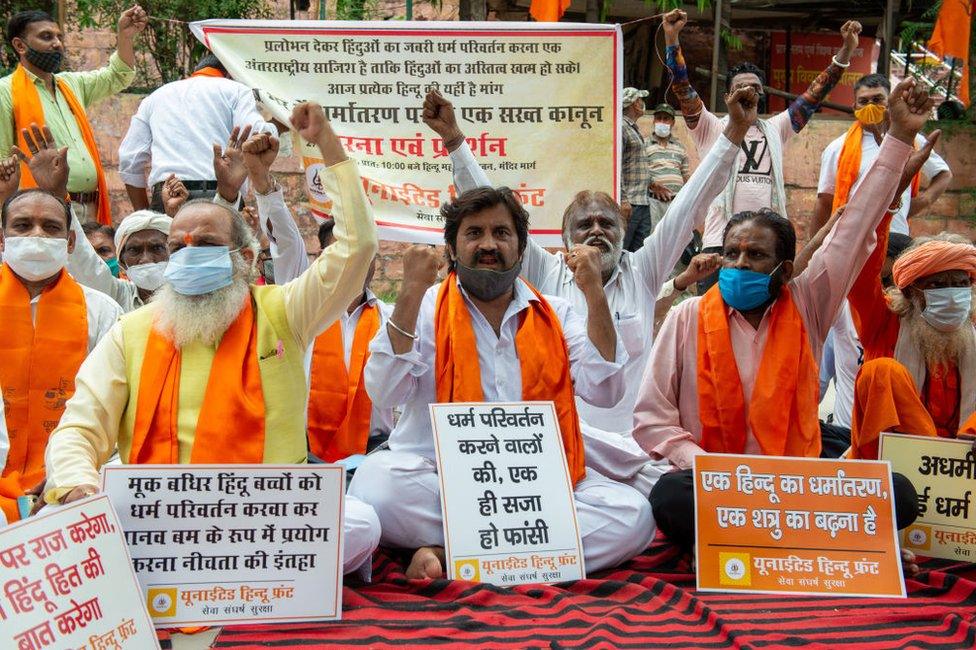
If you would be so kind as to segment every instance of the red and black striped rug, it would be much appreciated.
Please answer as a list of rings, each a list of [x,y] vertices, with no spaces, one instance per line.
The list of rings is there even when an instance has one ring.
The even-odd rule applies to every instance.
[[[586,580],[554,586],[528,586],[504,588],[458,581],[406,581],[402,559],[380,551],[374,561],[374,583],[345,588],[342,622],[227,628],[218,635],[213,648],[405,647],[560,648],[839,648],[976,648],[976,565],[934,560],[923,565],[923,573],[908,582],[909,599],[814,598],[736,594],[697,593],[687,559],[661,540],[628,564]]]

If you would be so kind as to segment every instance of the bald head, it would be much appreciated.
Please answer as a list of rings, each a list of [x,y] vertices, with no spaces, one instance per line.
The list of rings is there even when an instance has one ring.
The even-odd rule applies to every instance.
[[[257,246],[252,232],[239,213],[223,205],[214,203],[207,199],[198,199],[186,203],[173,218],[168,239],[168,247],[171,253],[187,245],[198,246],[226,246],[231,249],[242,249],[242,255],[249,251],[252,257]]]

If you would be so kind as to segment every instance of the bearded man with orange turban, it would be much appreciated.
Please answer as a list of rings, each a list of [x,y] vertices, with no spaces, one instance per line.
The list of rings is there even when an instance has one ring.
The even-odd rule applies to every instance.
[[[880,277],[891,212],[878,227],[879,243],[848,296],[866,360],[856,381],[850,457],[876,459],[880,432],[887,431],[952,438],[976,427],[976,329],[974,325],[973,281],[976,277],[976,248],[962,236],[945,233],[932,238],[920,238],[895,261],[892,272],[895,287],[883,292]]]

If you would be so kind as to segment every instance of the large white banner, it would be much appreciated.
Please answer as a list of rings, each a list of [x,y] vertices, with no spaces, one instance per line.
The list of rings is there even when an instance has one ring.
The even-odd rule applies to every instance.
[[[117,510],[148,610],[157,627],[284,622],[337,619],[341,615],[343,500],[345,469],[336,465],[275,466],[271,465],[106,465],[103,469],[103,489]]]
[[[562,213],[578,190],[601,190],[617,198],[619,183],[619,147],[622,40],[619,26],[563,23],[437,22],[411,23],[371,22],[211,20],[190,24],[194,34],[218,56],[235,79],[256,89],[277,118],[286,122],[295,103],[308,99],[321,103],[350,156],[358,160],[366,193],[373,204],[381,238],[440,244],[442,228],[439,209],[457,194],[452,182],[450,159],[442,141],[422,122],[422,101],[429,89],[437,89],[454,104],[460,126],[494,186],[506,185],[516,192],[531,215],[531,233],[544,244],[559,245]],[[332,204],[316,177],[323,164],[316,148],[305,145],[301,149],[312,208],[320,216],[328,215]]]
[[[520,402],[516,403],[455,403],[430,405],[440,482],[448,578],[503,585],[561,582],[585,578],[583,555],[572,487],[553,402]]]

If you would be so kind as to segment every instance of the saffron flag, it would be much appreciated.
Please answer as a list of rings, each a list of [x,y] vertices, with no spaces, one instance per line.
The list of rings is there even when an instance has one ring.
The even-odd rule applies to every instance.
[[[928,43],[928,49],[941,57],[951,56],[960,59],[962,63],[962,76],[959,88],[955,90],[955,94],[960,98],[965,106],[969,107],[969,76],[968,63],[970,36],[973,12],[976,5],[976,0],[944,0],[939,12],[932,36]]]
[[[529,13],[536,22],[558,22],[571,3],[570,0],[532,0]]]

